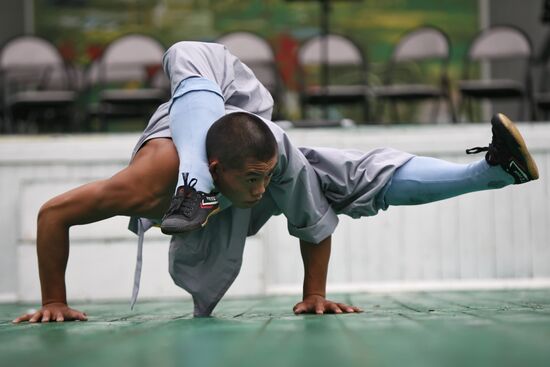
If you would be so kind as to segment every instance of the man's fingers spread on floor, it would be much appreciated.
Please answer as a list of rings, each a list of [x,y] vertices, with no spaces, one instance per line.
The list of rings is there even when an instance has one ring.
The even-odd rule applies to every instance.
[[[71,314],[71,318],[75,319],[76,320],[83,321],[87,321],[87,318],[85,314],[80,312],[76,312],[76,311]]]
[[[64,320],[64,318],[62,314],[60,313],[59,313],[56,318],[56,321],[59,322],[63,322]]]
[[[19,323],[23,321],[29,321],[32,316],[32,314],[26,314],[24,315],[19,317],[13,320],[12,323]]]
[[[340,304],[342,303],[338,304],[341,309],[345,311],[344,312],[350,313],[359,312],[363,312],[358,307],[346,305],[347,304]]]
[[[349,307],[347,305],[340,303],[338,303],[336,304],[341,311],[345,312],[349,312]]]
[[[44,311],[41,322],[45,323],[50,321],[51,314],[50,311],[46,310],[47,311]]]
[[[346,311],[344,312],[351,313],[357,312],[355,311],[357,310],[353,307],[346,305],[342,305],[342,309]]]
[[[42,316],[42,312],[40,311],[36,312],[30,319],[29,322],[34,323],[38,321]]]
[[[336,314],[342,313],[342,310],[339,305],[335,304],[332,304],[328,307],[330,307],[330,310],[334,313],[338,313]]]

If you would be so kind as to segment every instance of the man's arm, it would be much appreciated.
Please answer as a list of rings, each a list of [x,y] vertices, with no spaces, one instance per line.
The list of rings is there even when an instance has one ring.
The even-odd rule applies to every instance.
[[[38,322],[80,320],[86,320],[86,314],[70,308],[67,303],[65,280],[65,272],[69,254],[69,230],[71,226],[96,222],[117,215],[133,215],[154,218],[160,218],[168,206],[170,198],[176,182],[178,162],[177,153],[170,139],[155,139],[148,142],[137,154],[130,166],[124,169],[109,179],[90,183],[55,197],[42,206],[38,215],[37,236],[37,252],[42,295],[42,308],[31,314],[26,314],[14,320],[15,324],[23,321]]]
[[[360,308],[340,303],[333,302],[326,299],[326,282],[331,249],[331,235],[317,244],[312,243],[300,240],[300,246],[304,267],[303,300],[294,306],[293,310],[296,314],[307,313],[314,313],[318,314],[331,313],[346,313],[361,312]]]
[[[54,321],[87,320],[86,314],[70,308],[67,304],[65,277],[65,272],[69,255],[69,229],[73,222],[82,222],[87,214],[95,213],[94,203],[102,189],[104,181],[98,181],[81,187],[63,194],[49,201],[43,205],[39,212],[37,226],[37,252],[42,298],[42,308],[34,313],[24,315],[14,320],[15,324],[24,321],[35,322],[39,321],[44,322]]]

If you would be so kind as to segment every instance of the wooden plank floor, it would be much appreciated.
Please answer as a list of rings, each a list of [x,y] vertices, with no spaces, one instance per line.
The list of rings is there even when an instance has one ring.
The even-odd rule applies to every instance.
[[[74,305],[90,314],[89,322],[40,325],[12,325],[10,320],[29,307],[24,305],[0,305],[0,366],[192,366],[259,366],[263,367],[312,366],[537,366],[550,366],[550,290],[511,290],[503,291],[448,292],[337,295],[333,298],[349,302],[365,309],[363,314],[316,316],[296,316],[290,311],[297,297],[271,297],[225,300],[219,305],[213,318],[193,319],[191,301],[141,302],[133,313],[125,303]]]

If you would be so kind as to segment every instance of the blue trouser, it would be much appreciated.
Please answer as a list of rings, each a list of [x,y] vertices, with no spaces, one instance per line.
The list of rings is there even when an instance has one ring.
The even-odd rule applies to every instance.
[[[498,166],[490,166],[484,159],[470,164],[457,164],[430,157],[416,156],[398,169],[385,190],[384,202],[388,205],[416,205],[445,199],[470,192],[499,188],[514,183],[513,178]],[[214,82],[198,77],[185,79],[179,86],[173,96],[174,101],[170,110],[170,125],[173,141],[177,149],[180,159],[178,188],[183,184],[181,173],[188,172],[190,177],[197,179],[196,189],[208,193],[215,187],[208,168],[205,143],[206,135],[211,125],[225,114],[224,101],[218,86]]]
[[[211,125],[225,114],[224,100],[218,85],[207,79],[196,77],[192,77],[181,82],[174,94],[169,116],[172,139],[180,157],[178,181],[177,187],[183,185],[182,173],[188,172],[190,178],[197,178],[195,189],[207,193],[211,192],[214,187],[213,180],[209,171],[205,143],[207,133]]]
[[[514,183],[514,179],[499,166],[490,166],[484,159],[470,164],[457,164],[434,158],[417,156],[410,160],[396,171],[385,192],[384,200],[387,205],[417,205],[449,198],[470,192],[500,188]]]

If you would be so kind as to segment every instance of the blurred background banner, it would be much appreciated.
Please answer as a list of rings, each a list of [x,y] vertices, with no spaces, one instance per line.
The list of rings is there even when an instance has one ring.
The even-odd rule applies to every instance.
[[[155,36],[165,44],[171,44],[183,39],[214,40],[221,34],[238,30],[256,33],[268,39],[276,39],[282,35],[290,35],[298,40],[302,40],[319,32],[320,8],[315,1],[249,0],[120,0],[116,1],[94,0],[34,0],[35,33],[56,41],[57,43],[74,42],[78,48],[93,43],[104,44],[123,34],[135,32],[146,33]],[[463,48],[478,28],[478,0],[472,0],[402,0],[394,1],[365,0],[345,2],[337,1],[332,4],[331,21],[331,30],[337,33],[353,35],[360,44],[369,45],[373,60],[381,61],[388,57],[394,42],[408,30],[426,23],[443,28],[455,39],[462,40],[462,47],[457,42],[457,49]]]
[[[88,64],[99,57],[105,46],[112,40],[124,34],[137,32],[151,35],[167,46],[182,40],[215,41],[220,35],[235,31],[248,31],[259,35],[268,40],[275,48],[279,68],[287,88],[296,89],[295,64],[292,59],[293,49],[306,39],[320,33],[321,7],[314,1],[251,0],[34,0],[35,33],[51,40],[60,48],[67,59],[83,64]],[[330,24],[331,32],[348,36],[369,52],[370,62],[384,63],[390,56],[393,47],[402,35],[411,29],[424,25],[433,25],[445,31],[453,41],[452,72],[456,73],[469,41],[479,28],[479,0],[364,0],[347,2],[337,1],[331,5]]]

